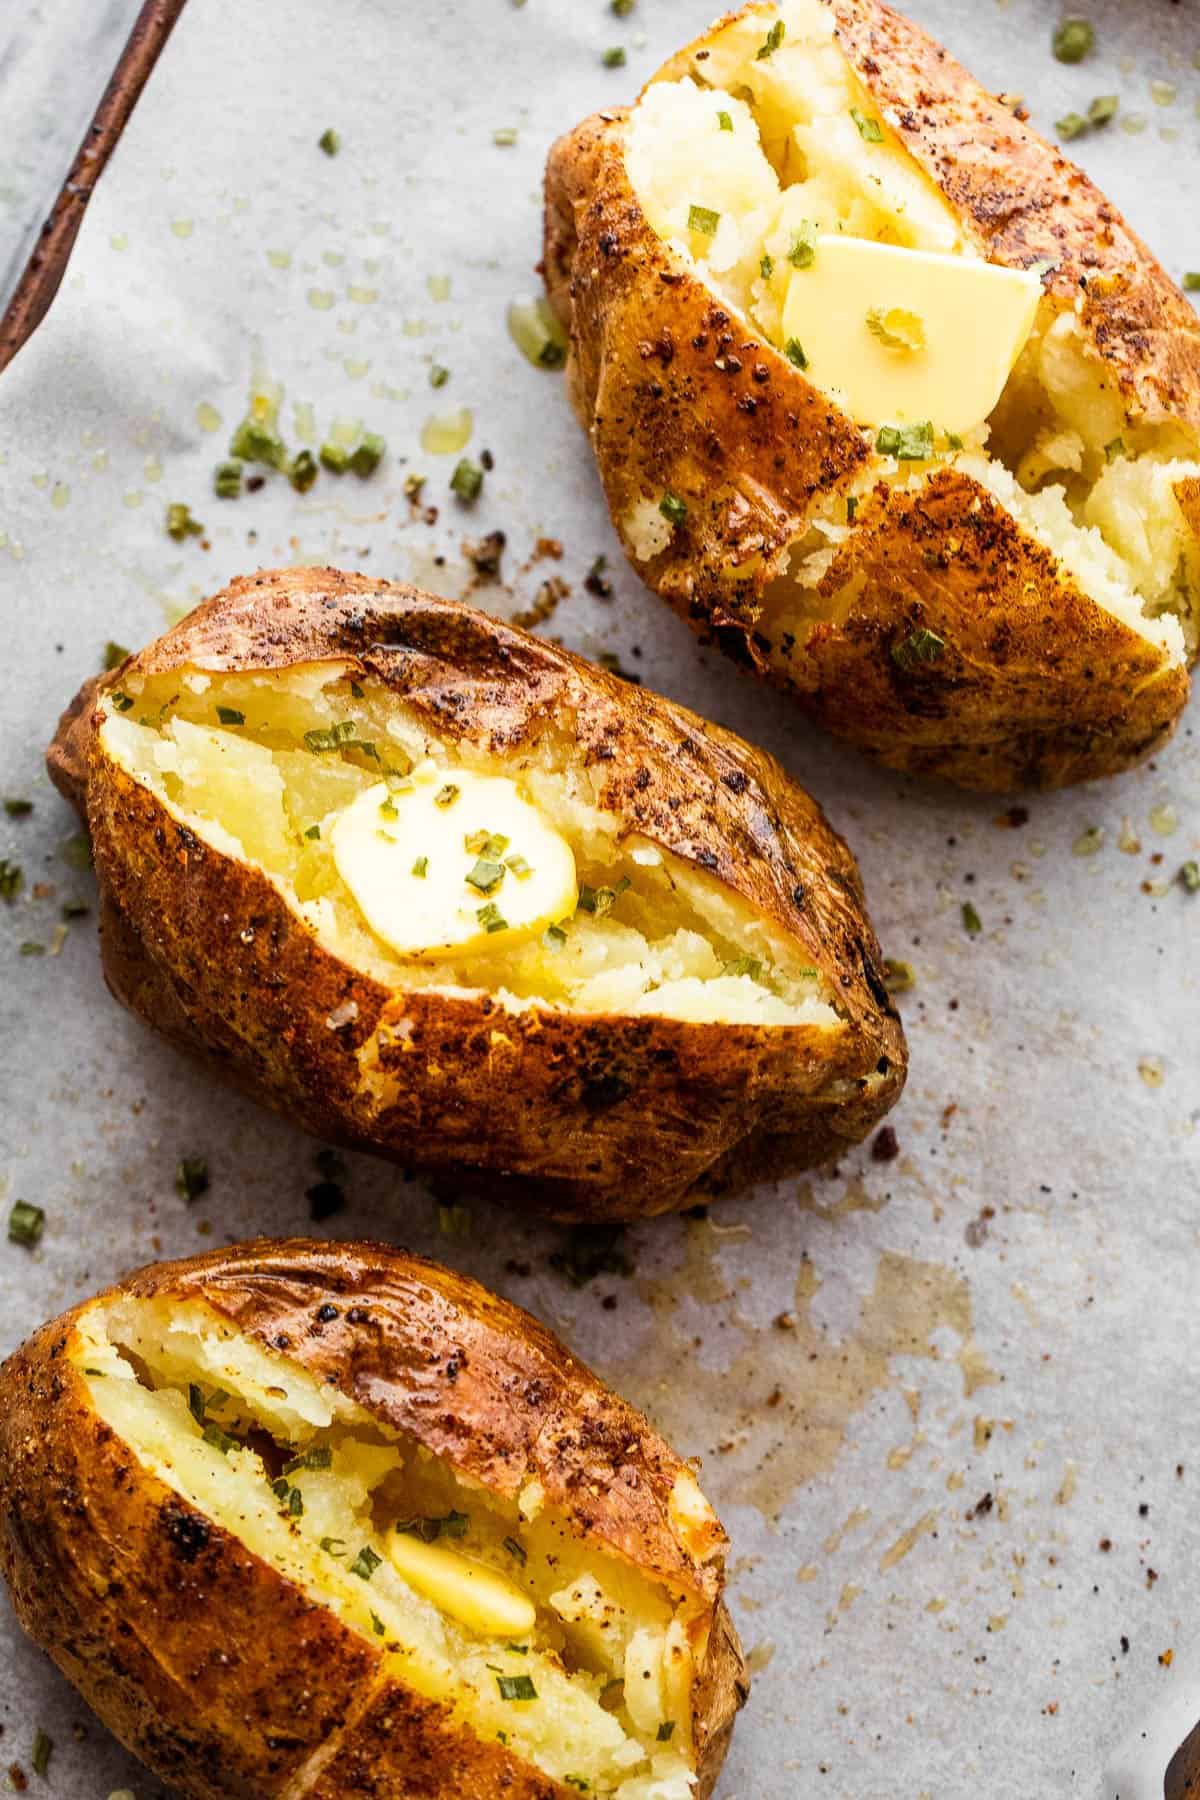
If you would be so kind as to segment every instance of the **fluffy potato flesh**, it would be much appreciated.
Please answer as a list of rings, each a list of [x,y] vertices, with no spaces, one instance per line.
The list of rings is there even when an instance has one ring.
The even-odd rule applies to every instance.
[[[121,1298],[85,1313],[75,1354],[96,1411],[153,1475],[385,1654],[384,1674],[449,1707],[481,1738],[498,1739],[535,1767],[582,1792],[622,1800],[688,1800],[694,1786],[693,1685],[706,1648],[707,1615],[693,1598],[669,1591],[627,1563],[571,1533],[531,1480],[513,1503],[459,1478],[451,1467],[284,1358],[241,1337],[203,1303]],[[691,1476],[682,1475],[671,1508],[702,1537],[714,1520]]]
[[[778,7],[739,14],[704,42],[704,58],[673,62],[648,88],[632,113],[626,153],[627,172],[649,223],[728,305],[799,363],[805,354],[802,342],[788,333],[789,297],[820,262],[822,238],[844,238],[980,262],[980,254],[957,215],[879,112],[835,42],[833,11],[819,0],[784,0]],[[851,487],[821,505],[791,555],[786,580],[773,583],[767,597],[774,640],[801,639],[825,618],[838,617],[847,596],[814,591],[850,530],[859,499],[881,481],[917,489],[944,467],[955,464],[990,490],[1089,596],[1179,663],[1200,645],[1200,548],[1179,504],[1176,488],[1200,475],[1199,448],[1182,426],[1131,423],[1101,360],[1088,351],[1074,314],[1043,297],[1024,342],[991,409],[951,434],[943,417],[926,417],[903,441],[877,437],[878,454]],[[843,296],[861,326],[862,356],[930,366],[930,392],[936,395],[937,343],[924,340],[925,320],[904,308],[880,314],[873,293],[852,282]],[[959,329],[992,345],[1005,324],[980,282],[978,303],[964,309]],[[664,547],[661,529],[647,518],[622,521],[636,554],[648,559]]]
[[[690,1020],[835,1026],[838,1018],[816,970],[802,962],[785,934],[720,883],[646,840],[622,836],[617,819],[597,805],[597,788],[562,721],[526,752],[504,758],[432,737],[398,696],[377,678],[352,679],[343,664],[322,662],[268,673],[139,677],[105,699],[102,747],[131,777],[153,791],[174,816],[216,849],[260,868],[331,953],[396,989],[491,993],[512,1010],[538,1005],[586,1013],[652,1014]]]

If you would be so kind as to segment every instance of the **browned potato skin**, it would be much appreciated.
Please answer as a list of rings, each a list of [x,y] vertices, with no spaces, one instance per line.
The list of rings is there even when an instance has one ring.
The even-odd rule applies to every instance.
[[[888,1000],[855,862],[811,798],[768,756],[677,706],[480,612],[400,586],[326,570],[289,569],[237,581],[116,672],[86,686],[62,720],[48,759],[52,777],[87,818],[100,888],[104,973],[115,996],[179,1044],[315,1134],[463,1181],[487,1171],[487,1191],[566,1219],[614,1220],[670,1211],[693,1201],[698,1184],[723,1190],[823,1161],[863,1137],[900,1094],[908,1059],[900,1022]],[[667,850],[715,874],[795,936],[804,959],[826,973],[845,1012],[846,1028],[734,1026],[613,1015],[507,1014],[491,1001],[392,991],[324,950],[263,874],[201,843],[101,750],[95,698],[137,671],[269,669],[332,657],[388,682],[443,737],[516,752],[552,717],[574,716],[580,755],[605,771],[602,804]],[[355,1053],[383,1022],[411,1020],[407,1041],[380,1051],[380,1061],[403,1085],[382,1109],[360,1086]],[[325,1022],[351,1002],[358,1013],[339,1031]]]
[[[862,589],[788,653],[787,673],[771,663],[762,598],[815,504],[846,488],[872,454],[866,437],[783,356],[728,312],[649,227],[624,170],[627,110],[596,114],[554,145],[547,165],[544,266],[548,296],[572,336],[567,378],[573,405],[590,437],[615,524],[637,500],[672,491],[686,499],[689,517],[660,555],[634,569],[700,632],[741,662],[790,691],[817,721],[894,768],[986,790],[1057,786],[1115,773],[1145,758],[1169,737],[1189,693],[1188,673],[1090,599],[973,479],[947,468],[917,500],[876,489],[818,591],[827,599],[858,575]],[[830,0],[845,55],[911,153],[973,229],[988,260],[1015,268],[1055,259],[1046,287],[1065,308],[1084,290],[1083,330],[1118,385],[1133,424],[1177,419],[1200,431],[1200,337],[1194,312],[1150,253],[1082,172],[985,91],[927,35],[880,0]],[[918,626],[937,632],[948,646],[939,661],[902,671],[890,652]],[[721,21],[663,71],[681,77]],[[1198,513],[1195,495],[1179,495],[1190,520]]]
[[[94,1411],[73,1357],[79,1317],[92,1300],[44,1326],[0,1368],[0,1561],[18,1618],[118,1738],[187,1800],[326,1800],[355,1795],[402,1800],[567,1800],[574,1791],[532,1769],[502,1745],[480,1739],[444,1705],[416,1694],[382,1671],[383,1654],[151,1475]],[[143,1269],[107,1293],[205,1302],[242,1333],[293,1360],[497,1495],[514,1498],[526,1477],[537,1477],[575,1531],[696,1597],[710,1609],[711,1635],[694,1717],[701,1800],[711,1792],[748,1685],[739,1643],[722,1598],[726,1539],[718,1525],[693,1549],[678,1536],[667,1513],[671,1487],[685,1466],[642,1416],[615,1395],[534,1318],[453,1271],[387,1246],[294,1240],[249,1243]]]

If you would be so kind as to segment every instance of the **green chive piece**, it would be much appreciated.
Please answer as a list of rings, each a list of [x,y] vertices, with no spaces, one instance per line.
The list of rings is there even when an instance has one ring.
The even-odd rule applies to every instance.
[[[302,1516],[304,1511],[303,1495],[298,1487],[292,1487],[288,1496],[288,1510],[289,1516],[296,1517]]]
[[[946,647],[945,640],[935,632],[920,626],[903,639],[892,645],[891,652],[893,661],[901,670],[909,670],[918,665],[937,662],[942,656]]]
[[[768,254],[764,254],[760,260],[760,275],[765,280],[769,280],[773,273],[774,267],[774,259]]]
[[[446,783],[434,797],[434,804],[443,808],[451,806],[459,798],[460,789],[455,783]]]
[[[276,469],[282,469],[288,459],[282,438],[274,426],[248,416],[236,430],[230,443],[230,456],[241,461],[261,464]]]
[[[1052,50],[1056,59],[1063,63],[1074,64],[1081,62],[1092,50],[1095,44],[1095,30],[1090,21],[1079,17],[1067,17],[1060,21],[1052,35]]]
[[[785,347],[785,354],[790,362],[802,371],[808,367],[808,358],[798,338],[792,337],[787,340]]]
[[[345,1550],[345,1540],[327,1536],[320,1539],[320,1547],[328,1554],[339,1555]]]
[[[484,477],[484,470],[469,458],[463,457],[458,462],[452,474],[449,484],[451,490],[463,504],[473,503],[478,497],[483,485]]]
[[[233,499],[239,497],[242,485],[243,465],[239,459],[228,459],[218,464],[215,469],[213,485],[216,496],[223,499]]]
[[[9,817],[15,819],[29,816],[33,810],[33,802],[23,797],[11,797],[5,797],[3,802],[5,814]]]
[[[169,503],[166,509],[165,526],[168,535],[178,543],[193,535],[202,535],[204,529],[203,524],[193,517],[188,506],[182,503]]]
[[[718,127],[722,131],[729,132],[733,132],[734,128],[732,118],[728,111],[719,110],[717,114]]]
[[[964,441],[961,436],[952,432],[947,432],[947,444],[950,449],[956,451],[962,450],[964,446]]]
[[[328,440],[320,446],[319,459],[322,466],[334,474],[340,475],[345,473],[350,464],[350,453],[345,447],[331,440]]]
[[[879,143],[883,141],[883,135],[880,123],[875,117],[864,115],[857,107],[851,107],[850,113],[862,139],[867,142],[874,143]]]
[[[1189,859],[1182,864],[1178,872],[1177,878],[1182,887],[1189,893],[1194,893],[1200,891],[1200,862],[1195,859]]]
[[[386,1628],[383,1622],[376,1613],[372,1610],[370,1615],[373,1631],[381,1637],[385,1635]]]
[[[460,1240],[468,1239],[471,1234],[471,1216],[469,1208],[459,1203],[439,1203],[437,1207],[437,1219],[439,1232],[443,1237]]]
[[[537,1691],[532,1678],[525,1674],[513,1676],[500,1674],[496,1678],[498,1688],[501,1698],[507,1701],[531,1701],[537,1698]]]
[[[495,891],[502,883],[505,872],[504,864],[479,858],[465,877],[467,883],[479,892],[486,895]]]
[[[328,1470],[332,1465],[332,1451],[329,1445],[316,1445],[284,1464],[283,1475],[288,1476],[301,1469],[318,1470]]]
[[[716,233],[720,220],[720,212],[695,204],[689,206],[688,229],[711,237]]]
[[[812,265],[815,257],[815,227],[807,221],[803,221],[798,229],[793,232],[790,246],[787,255],[788,262],[798,269],[806,268]]]
[[[962,904],[961,910],[962,924],[969,935],[978,935],[983,929],[982,922],[979,914],[972,902],[967,901]]]
[[[196,1423],[203,1427],[205,1420],[205,1404],[202,1386],[197,1383],[189,1383],[188,1392],[188,1404],[189,1410]]]
[[[501,914],[495,902],[490,902],[483,907],[476,910],[476,916],[488,935],[508,929],[508,922]]]
[[[524,857],[518,854],[505,859],[505,865],[517,880],[523,881],[529,879],[533,872],[532,867]]]
[[[220,1454],[227,1456],[231,1450],[242,1447],[235,1438],[226,1433],[212,1420],[205,1422],[202,1438],[205,1443],[218,1450]]]
[[[332,128],[326,128],[317,140],[318,146],[327,156],[332,157],[339,153],[341,146],[341,138],[337,131]]]
[[[319,840],[321,836],[321,829],[319,824],[313,824],[305,830],[304,835],[305,839],[310,840]]]
[[[883,964],[884,979],[890,996],[911,990],[915,984],[915,973],[912,964],[902,959],[885,958]]]
[[[901,426],[888,425],[881,427],[877,435],[876,448],[880,454],[891,455],[898,460],[925,460],[933,454],[933,429],[930,421],[923,421]]]
[[[366,479],[377,470],[386,452],[386,442],[382,436],[373,432],[365,432],[349,457],[349,469],[361,479]]]
[[[23,883],[23,869],[8,858],[0,858],[0,897],[10,903],[15,899]]]
[[[70,867],[80,870],[91,869],[92,861],[90,840],[86,833],[81,832],[72,835],[63,842],[59,852],[64,862]]]
[[[31,1751],[31,1764],[35,1774],[44,1779],[47,1773],[54,1746],[52,1738],[39,1726],[35,1733]]]
[[[31,940],[25,940],[19,944],[19,954],[23,957],[40,957],[45,955],[45,945],[39,941]]]
[[[447,383],[450,377],[450,370],[441,364],[433,364],[429,372],[429,381],[432,388],[441,388]]]
[[[675,1730],[675,1720],[663,1720],[657,1729],[656,1738],[658,1742],[665,1742],[670,1740]]]
[[[1116,115],[1119,109],[1119,97],[1115,95],[1102,95],[1093,99],[1088,108],[1088,122],[1095,127],[1102,127],[1110,122]]]
[[[674,526],[679,526],[685,521],[688,515],[687,503],[669,489],[663,495],[659,504],[660,513]]]
[[[599,918],[605,916],[611,911],[620,895],[630,887],[629,879],[625,877],[619,880],[615,887],[606,885],[595,888],[581,882],[579,890],[578,910],[588,912]]]
[[[605,50],[601,59],[604,67],[609,68],[624,67],[627,61],[625,47],[617,46]]]
[[[762,44],[757,51],[755,60],[768,60],[782,44],[785,36],[785,26],[781,20],[777,20],[770,28]]]
[[[116,711],[124,713],[132,709],[134,703],[132,697],[122,690],[115,690],[112,695],[112,703]]]
[[[417,858],[413,863],[411,872],[414,877],[420,879],[425,879],[427,876],[429,859],[425,854]]]
[[[103,658],[103,669],[107,672],[114,670],[129,657],[131,653],[125,646],[110,639],[105,646]]]
[[[380,1565],[383,1559],[368,1545],[363,1545],[350,1567],[350,1572],[365,1581],[370,1581],[375,1571]]]
[[[1105,461],[1110,463],[1126,455],[1126,448],[1123,438],[1118,436],[1104,446]]]
[[[229,726],[241,726],[245,724],[245,715],[240,710],[222,705],[217,705],[217,718],[221,724]]]
[[[546,928],[541,937],[541,944],[548,951],[555,954],[562,950],[567,941],[567,933],[558,925],[551,925]]]
[[[615,16],[622,17],[628,16],[634,9],[637,0],[610,0],[610,9]]]
[[[723,965],[722,975],[739,976],[747,976],[756,981],[761,977],[763,966],[761,960],[745,954]]]
[[[356,730],[353,720],[343,720],[328,728],[315,728],[304,732],[304,741],[307,748],[314,753],[324,753],[352,745]]]
[[[1083,134],[1087,129],[1087,121],[1081,114],[1071,111],[1057,120],[1055,128],[1060,138],[1066,141],[1072,140]]]
[[[297,453],[288,468],[288,479],[295,490],[302,493],[310,490],[317,480],[319,472],[319,465],[309,449],[305,448]]]
[[[493,130],[492,137],[493,144],[499,147],[511,147],[516,145],[518,141],[518,132],[516,127],[501,127]]]
[[[74,900],[62,903],[61,912],[62,920],[69,921],[90,916],[90,905],[86,902]]]
[[[502,1541],[503,1546],[518,1564],[525,1566],[528,1559],[527,1553],[523,1545],[516,1539],[507,1535]]]
[[[209,1171],[206,1159],[201,1157],[183,1157],[178,1164],[175,1180],[176,1191],[185,1202],[190,1203],[209,1190],[210,1183]]]
[[[846,515],[847,523],[853,523],[859,506],[859,499],[855,496],[848,496],[846,503]]]
[[[10,1242],[31,1248],[39,1242],[44,1231],[45,1219],[45,1209],[18,1199],[11,1208],[8,1220],[7,1235]]]

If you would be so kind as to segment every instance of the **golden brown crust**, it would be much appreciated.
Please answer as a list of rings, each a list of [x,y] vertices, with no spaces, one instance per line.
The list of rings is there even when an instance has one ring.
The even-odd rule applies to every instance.
[[[841,494],[874,457],[865,436],[738,315],[730,313],[648,225],[625,171],[626,110],[594,115],[553,146],[547,167],[544,264],[549,298],[572,336],[567,375],[573,404],[591,439],[612,517],[640,576],[698,630],[738,661],[783,686],[820,722],[891,766],[996,791],[1019,784],[1050,787],[1117,772],[1151,753],[1171,732],[1189,692],[1187,671],[1088,597],[1062,567],[964,471],[939,474],[922,496],[867,500],[819,593],[838,604],[821,609],[801,649],[773,641],[764,604],[815,509]],[[1084,340],[1116,378],[1132,421],[1200,423],[1200,333],[1192,307],[1087,178],[991,97],[929,37],[878,0],[832,0],[841,45],[883,112],[994,261],[1022,268],[1049,257],[1060,264],[1046,284],[1066,307],[1080,294]],[[685,500],[689,513],[660,554],[638,560],[629,521],[639,502],[654,507],[668,488]],[[951,633],[949,655],[908,675],[891,653],[914,619],[940,634],[939,618]],[[687,72],[695,44],[667,63],[666,77]]]
[[[795,1169],[860,1139],[900,1093],[906,1060],[902,1030],[888,1002],[855,862],[814,803],[770,758],[682,709],[481,613],[401,587],[326,570],[289,570],[238,581],[129,663],[120,679],[192,666],[208,670],[270,668],[333,657],[384,681],[441,736],[509,752],[570,719],[581,757],[603,776],[599,801],[635,831],[719,878],[794,937],[800,955],[824,973],[844,1022],[839,1028],[702,1025],[663,1018],[504,1010],[490,999],[392,991],[325,951],[263,873],[206,845],[102,750],[94,705],[69,710],[49,758],[56,781],[85,802],[101,894],[105,973],[117,998],[313,1133],[454,1176],[512,1175],[511,1197],[563,1217],[632,1218],[680,1206],[712,1169],[736,1186],[739,1147],[768,1136],[775,1169]]]
[[[484,1743],[446,1706],[420,1697],[385,1671],[383,1654],[149,1473],[94,1411],[78,1365],[82,1314],[123,1294],[204,1303],[247,1335],[296,1362],[496,1494],[511,1499],[525,1478],[538,1478],[572,1530],[697,1598],[712,1618],[710,1649],[697,1683],[695,1729],[702,1795],[711,1790],[746,1686],[741,1652],[721,1596],[725,1538],[716,1524],[694,1552],[670,1523],[668,1495],[685,1466],[649,1425],[531,1317],[450,1270],[383,1246],[290,1240],[237,1246],[173,1264],[154,1265],[44,1327],[0,1369],[0,1559],[18,1617],[124,1744],[189,1800],[291,1800],[373,1794],[407,1800],[565,1800],[571,1790],[535,1771],[498,1743]]]

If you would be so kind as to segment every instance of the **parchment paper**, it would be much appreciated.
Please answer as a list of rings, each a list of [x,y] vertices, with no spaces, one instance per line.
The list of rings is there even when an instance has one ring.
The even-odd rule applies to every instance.
[[[1200,1446],[1195,1425],[1199,903],[1170,879],[1200,845],[1195,710],[1157,762],[1114,783],[1027,802],[1026,823],[1001,823],[1007,804],[898,780],[828,741],[692,637],[624,568],[559,377],[529,368],[508,341],[505,306],[536,289],[541,164],[552,137],[594,107],[630,97],[663,54],[706,22],[703,0],[645,0],[623,21],[597,0],[330,6],[192,0],[94,202],[55,310],[0,385],[0,588],[9,661],[0,699],[2,788],[36,810],[0,824],[0,851],[25,865],[25,891],[0,913],[1,1208],[20,1196],[47,1208],[46,1238],[34,1254],[0,1242],[0,1349],[134,1264],[255,1232],[306,1229],[314,1143],[220,1088],[119,1010],[102,989],[92,919],[72,923],[56,955],[60,903],[92,892],[70,860],[75,825],[40,770],[56,716],[112,638],[135,645],[234,573],[291,559],[331,562],[464,592],[463,535],[506,530],[505,583],[479,596],[503,614],[529,606],[550,574],[572,588],[545,629],[590,655],[609,649],[653,684],[764,743],[817,792],[860,856],[885,951],[913,963],[917,985],[903,1000],[913,1064],[890,1163],[861,1150],[830,1173],[629,1233],[631,1276],[603,1275],[577,1291],[549,1261],[564,1235],[478,1203],[466,1241],[441,1239],[430,1194],[368,1158],[351,1159],[347,1208],[324,1229],[390,1237],[464,1267],[544,1317],[704,1463],[704,1480],[734,1537],[732,1598],[757,1677],[720,1790],[724,1798],[1094,1795],[1105,1754],[1173,1679],[1162,1655],[1200,1626]],[[1039,124],[1117,91],[1126,118],[1075,147],[1175,272],[1200,265],[1194,12],[1163,3],[1095,5],[1099,54],[1073,70],[1050,57],[1051,11],[1032,0],[919,0],[916,11],[995,88],[1025,93]],[[209,483],[258,368],[286,387],[283,428],[297,442],[294,402],[381,430],[392,454],[372,482],[323,480],[303,498],[277,479],[234,504],[215,501]],[[46,1790],[66,1800],[158,1792],[0,1612],[0,1766],[24,1764],[38,1724],[56,1740]],[[472,455],[491,448],[496,467],[470,514],[445,491],[453,459],[419,449],[422,423],[452,403],[473,408]],[[207,1157],[212,1190],[188,1207],[173,1189],[180,1156]],[[188,501],[208,536],[176,546],[162,529],[166,502]],[[413,519],[401,488],[406,473],[425,473],[437,525]],[[587,595],[581,580],[597,554],[609,554],[613,600]],[[539,536],[561,540],[562,558],[530,562]],[[327,125],[344,138],[334,160],[315,145]],[[629,66],[603,68],[602,50],[621,42]],[[969,898],[984,927],[971,938],[960,916]],[[1101,834],[1095,855],[1072,854],[1085,832]]]

